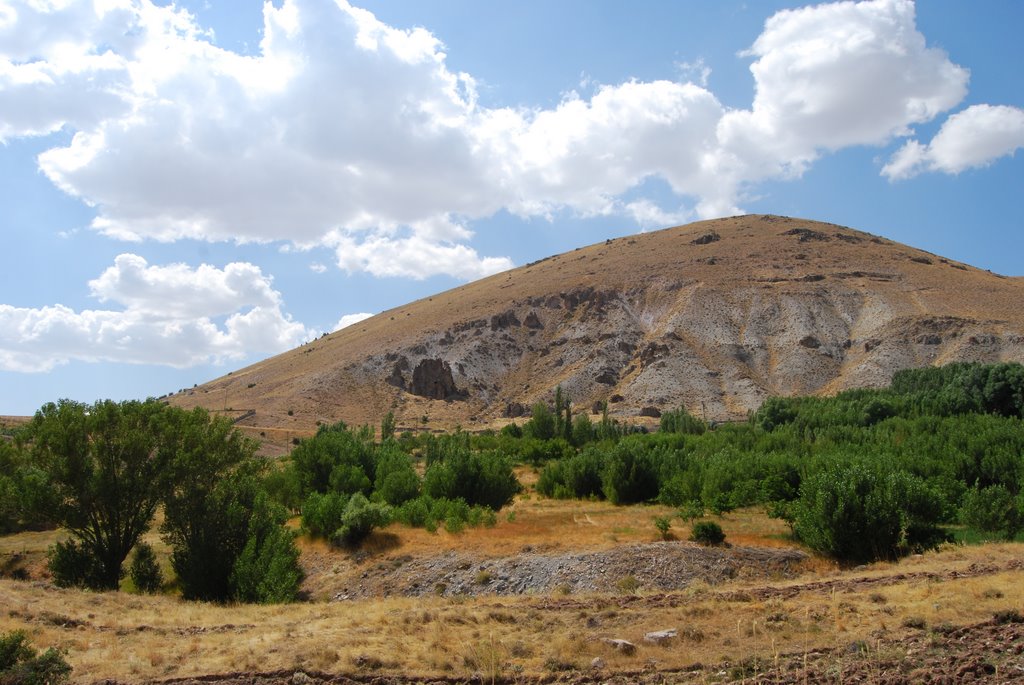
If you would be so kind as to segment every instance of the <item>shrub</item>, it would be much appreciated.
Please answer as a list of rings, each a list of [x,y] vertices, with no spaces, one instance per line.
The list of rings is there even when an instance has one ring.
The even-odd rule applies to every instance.
[[[152,548],[148,543],[141,542],[136,545],[131,561],[129,574],[135,587],[139,592],[148,593],[155,593],[161,589],[163,582],[163,576]]]
[[[355,546],[369,535],[373,529],[389,524],[390,518],[390,507],[384,504],[372,503],[361,493],[357,493],[348,500],[341,518],[341,526],[332,534],[331,539],[334,544],[340,545]]]
[[[602,473],[603,491],[608,500],[615,504],[630,504],[649,501],[658,496],[659,484],[656,466],[650,452],[642,441],[632,438],[621,442],[613,448]]]
[[[53,578],[54,583],[60,587],[87,587],[91,588],[106,587],[103,569],[92,554],[75,540],[69,540],[62,542],[58,542],[48,550],[48,568]]]
[[[672,536],[670,532],[671,526],[671,520],[669,516],[654,517],[654,524],[660,535],[663,540],[669,540]]]
[[[394,447],[383,447],[378,452],[375,470],[374,498],[392,505],[399,505],[418,496],[421,484],[410,457],[405,453]]]
[[[18,630],[0,636],[0,682],[4,685],[58,685],[67,681],[72,670],[61,652],[51,647],[41,654],[29,646],[26,633]]]
[[[960,515],[962,522],[970,527],[983,532],[996,533],[1011,541],[1024,526],[1024,514],[1021,501],[1002,485],[993,485],[982,489],[975,487],[964,494]]]
[[[699,435],[704,433],[706,429],[704,422],[694,417],[686,410],[685,406],[681,406],[677,411],[667,411],[661,415],[659,430],[661,432]]]
[[[296,599],[304,574],[298,562],[299,553],[294,544],[295,532],[269,521],[263,531],[253,532],[235,563],[231,577],[234,597],[239,601],[266,604],[291,602]]]
[[[702,518],[705,514],[705,510],[703,505],[700,500],[690,500],[682,505],[677,514],[678,517],[683,521],[689,522],[695,519]]]
[[[807,479],[801,486],[801,497],[793,504],[794,533],[815,550],[842,560],[860,562],[894,558],[912,551],[934,547],[945,538],[938,526],[944,506],[941,497],[920,479],[901,471],[883,472],[855,464],[833,466]]]
[[[689,539],[702,545],[714,546],[722,544],[725,540],[725,535],[720,525],[712,521],[699,521],[693,525],[692,531]]]
[[[441,460],[428,467],[423,484],[424,493],[435,499],[464,500],[466,504],[487,506],[497,511],[510,502],[521,487],[513,472],[511,464],[505,457],[496,452],[470,453],[467,448],[452,451]]]
[[[321,494],[313,491],[306,499],[302,507],[302,525],[313,537],[329,538],[342,524],[342,519],[349,497],[338,493]]]

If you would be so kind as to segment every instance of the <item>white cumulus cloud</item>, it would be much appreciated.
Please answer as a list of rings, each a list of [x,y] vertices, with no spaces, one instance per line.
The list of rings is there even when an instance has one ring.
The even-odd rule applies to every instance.
[[[441,273],[473,279],[512,267],[507,257],[479,254],[472,246],[472,222],[504,210],[523,217],[622,215],[646,222],[737,213],[750,186],[766,179],[799,177],[822,154],[855,145],[884,145],[955,106],[966,94],[968,74],[918,32],[911,0],[840,2],[777,13],[743,57],[751,57],[755,89],[750,109],[727,109],[707,86],[708,67],[701,62],[680,66],[685,81],[637,81],[599,86],[588,98],[572,92],[554,108],[482,107],[477,101],[473,76],[450,69],[443,43],[427,30],[394,28],[342,0],[286,0],[265,4],[263,36],[255,55],[241,55],[216,46],[188,12],[142,0],[111,0],[105,3],[16,3],[0,27],[0,137],[38,135],[61,128],[74,134],[70,142],[42,153],[39,166],[53,183],[97,209],[92,228],[119,239],[273,241],[333,247],[340,268],[377,275],[422,278]],[[665,181],[678,198],[668,210],[646,197],[622,199],[652,177]]]
[[[929,144],[924,145],[916,140],[907,141],[892,157],[889,162],[882,170],[882,174],[891,180],[906,179],[927,171],[957,174],[967,169],[987,166],[1001,157],[1011,155],[1018,149],[1024,146],[1024,109],[1008,106],[983,105],[971,106],[947,119]]]
[[[151,266],[138,255],[124,254],[117,257],[114,264],[88,285],[98,299],[123,305],[121,309],[76,311],[61,305],[30,309],[0,304],[0,370],[28,372],[46,371],[72,360],[157,364],[181,367],[240,358],[256,353],[272,354],[289,349],[316,335],[283,312],[280,294],[272,288],[271,279],[250,263],[231,263],[221,270],[204,264],[194,269],[185,265]]]
[[[360,322],[373,316],[373,313],[363,313],[344,314],[335,325],[332,332],[337,331]]]

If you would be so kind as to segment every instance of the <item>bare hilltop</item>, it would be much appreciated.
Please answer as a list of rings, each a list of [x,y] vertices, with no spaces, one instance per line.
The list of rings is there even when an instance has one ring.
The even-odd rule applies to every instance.
[[[373,423],[392,410],[400,427],[485,427],[518,417],[560,385],[579,411],[594,411],[604,401],[616,417],[658,416],[658,412],[684,405],[694,415],[717,421],[743,418],[771,395],[832,394],[849,388],[882,386],[900,369],[962,361],[1024,361],[1024,278],[1003,276],[849,228],[797,218],[755,215],[707,221],[611,240],[531,263],[385,312],[290,351],[170,397],[174,404],[226,412],[270,441],[310,433],[319,422]]]

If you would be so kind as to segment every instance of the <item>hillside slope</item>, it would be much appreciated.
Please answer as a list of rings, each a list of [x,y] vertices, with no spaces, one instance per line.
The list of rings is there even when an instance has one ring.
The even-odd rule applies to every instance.
[[[996,275],[881,238],[835,225],[768,215],[719,219],[613,240],[552,257],[399,307],[303,346],[171,397],[174,404],[224,410],[263,432],[312,431],[317,421],[376,422],[389,410],[395,411],[399,426],[481,426],[516,415],[561,385],[580,410],[609,399],[612,415],[636,416],[645,406],[663,410],[685,404],[693,414],[716,420],[741,418],[771,395],[835,393],[846,388],[884,385],[897,369],[962,361],[1024,361],[1024,279]]]

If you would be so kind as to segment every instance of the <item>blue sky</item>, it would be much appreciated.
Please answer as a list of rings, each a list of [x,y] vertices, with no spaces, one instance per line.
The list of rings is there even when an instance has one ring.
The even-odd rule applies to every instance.
[[[507,268],[607,238],[735,213],[774,213],[842,223],[1007,275],[1024,275],[1024,233],[1018,208],[1024,171],[1024,51],[1024,5],[1014,0],[976,2],[883,0],[825,4],[714,1],[632,2],[585,1],[482,3],[468,0],[340,2],[321,0],[219,3],[134,0],[46,3],[0,1],[0,222],[6,257],[0,276],[0,414],[30,414],[46,400],[157,397],[290,348],[352,320]]]

